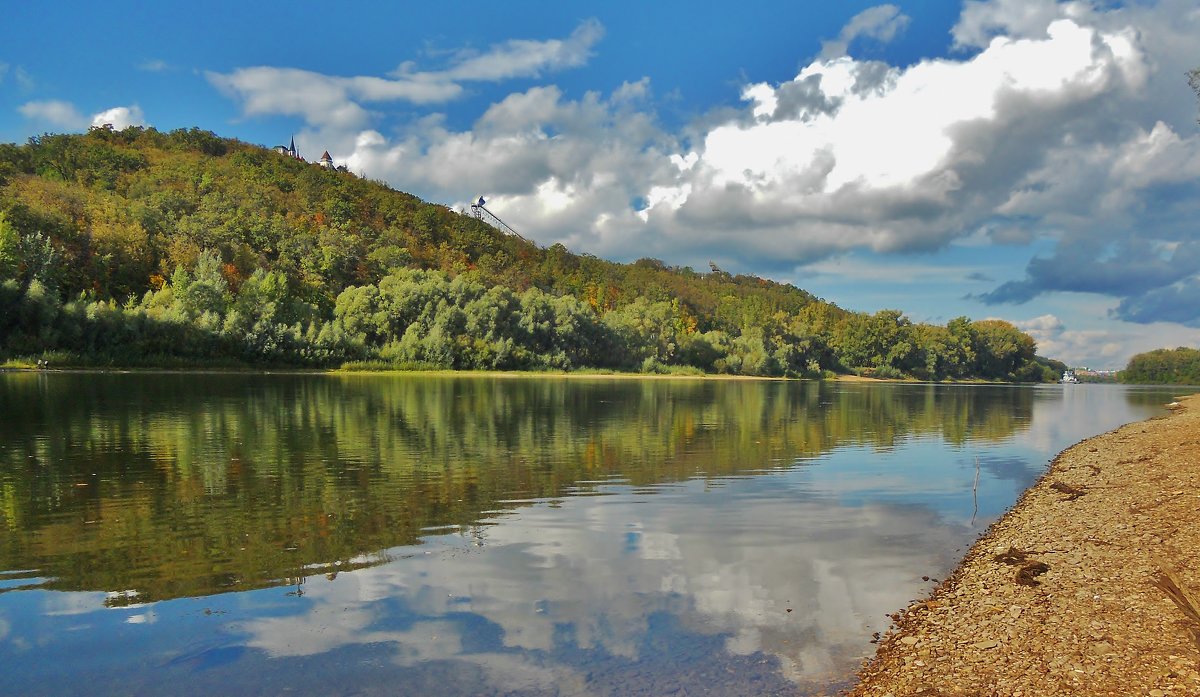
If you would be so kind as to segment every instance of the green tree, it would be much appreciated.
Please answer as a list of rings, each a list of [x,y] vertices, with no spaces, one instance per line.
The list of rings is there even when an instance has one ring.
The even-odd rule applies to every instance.
[[[678,301],[666,302],[651,302],[643,298],[639,298],[620,308],[608,311],[603,318],[604,324],[614,333],[620,354],[617,363],[625,367],[652,371],[658,367],[675,363],[680,339],[678,322],[680,307]]]
[[[4,213],[0,210],[0,282],[17,279],[22,261],[21,237],[15,228],[8,221]]]
[[[232,299],[227,282],[222,273],[222,263],[220,257],[213,250],[205,250],[200,256],[192,273],[180,267],[172,277],[172,285],[176,304],[184,316],[205,328],[219,328]]]
[[[982,377],[1000,379],[1018,379],[1018,375],[1027,364],[1033,362],[1036,351],[1036,344],[1030,336],[1022,332],[1010,323],[1002,320],[981,320],[973,323],[974,349],[976,356],[976,373]]]

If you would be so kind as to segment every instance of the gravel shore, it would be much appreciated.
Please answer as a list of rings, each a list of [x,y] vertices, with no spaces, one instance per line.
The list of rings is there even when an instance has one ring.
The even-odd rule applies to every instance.
[[[1004,697],[1061,695],[1130,696],[1200,695],[1200,397],[1183,398],[1170,415],[1132,424],[1077,444],[1060,455],[1038,482],[973,546],[958,569],[927,598],[896,614],[894,628],[881,639],[877,654],[859,672],[860,681],[848,694],[857,697],[928,695],[932,697]]]

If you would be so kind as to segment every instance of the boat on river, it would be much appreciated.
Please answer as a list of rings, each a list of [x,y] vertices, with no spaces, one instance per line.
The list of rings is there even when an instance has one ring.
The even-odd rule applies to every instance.
[[[1078,384],[1079,380],[1073,370],[1067,369],[1063,374],[1059,381],[1062,384]]]

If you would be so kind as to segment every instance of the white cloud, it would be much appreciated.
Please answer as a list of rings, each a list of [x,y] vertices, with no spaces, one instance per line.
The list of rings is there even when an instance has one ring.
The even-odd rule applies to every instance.
[[[1038,354],[1055,358],[1073,366],[1085,366],[1095,369],[1123,369],[1132,355],[1164,347],[1189,346],[1200,346],[1200,330],[1163,322],[1138,325],[1121,322],[1112,323],[1102,329],[1072,329],[1055,315],[1045,315],[1013,323],[1034,338],[1038,345]]]
[[[1019,327],[1025,331],[1033,333],[1036,332],[1038,336],[1047,337],[1055,335],[1063,331],[1064,326],[1061,320],[1053,314],[1047,314],[1028,320],[1018,322]]]
[[[122,130],[131,126],[145,126],[144,115],[140,107],[136,105],[114,107],[94,114],[91,119],[91,126],[99,126],[110,125],[116,130]]]
[[[18,111],[28,119],[44,122],[48,125],[70,130],[77,130],[88,126],[88,119],[71,103],[60,100],[30,101],[18,107]]]
[[[112,125],[114,129],[120,130],[130,126],[140,126],[145,125],[144,115],[140,107],[136,105],[114,107],[96,113],[89,117],[82,114],[76,106],[69,102],[58,100],[46,100],[29,102],[18,107],[18,111],[27,118],[45,123],[50,126],[72,131],[83,130],[90,126]]]
[[[452,66],[442,71],[414,72],[412,63],[402,65],[393,76],[426,81],[497,81],[521,77],[538,77],[547,72],[584,65],[592,54],[591,49],[604,36],[604,28],[596,19],[590,19],[581,23],[568,38],[541,41],[529,40],[510,40],[492,47],[486,53],[457,52]]]
[[[260,66],[238,69],[228,74],[206,73],[207,80],[225,94],[240,101],[244,113],[249,116],[278,114],[303,117],[308,123],[318,127],[331,127],[344,130],[361,129],[369,123],[371,114],[360,103],[396,101],[406,101],[418,104],[445,101],[458,96],[462,89],[453,83],[430,83],[411,80],[391,80],[375,77],[344,77],[328,76],[306,70]]]
[[[1087,13],[1087,3],[1060,3],[1055,0],[968,0],[964,5],[959,20],[951,31],[955,46],[961,48],[980,48],[986,46],[992,38],[999,36],[1009,38],[1044,38],[1051,22],[1065,16],[1079,16]]]
[[[910,18],[902,13],[896,5],[886,4],[869,8],[857,14],[843,27],[837,39],[823,42],[822,46],[821,57],[827,59],[837,58],[846,55],[850,45],[856,39],[862,37],[873,38],[883,42],[890,41],[907,27]]]
[[[623,82],[621,86],[613,92],[613,102],[631,102],[647,98],[650,94],[650,77],[644,77],[634,82]]]
[[[142,62],[137,66],[139,70],[147,72],[163,72],[169,70],[170,66],[166,61],[159,59],[151,59]]]
[[[494,46],[484,53],[457,52],[447,69],[435,71],[418,71],[412,63],[405,63],[388,77],[368,76],[330,76],[302,69],[265,66],[240,68],[226,74],[207,71],[206,78],[224,94],[241,102],[244,113],[248,116],[278,114],[302,117],[310,124],[319,128],[342,132],[365,129],[375,115],[362,105],[396,102],[424,105],[443,103],[463,95],[462,81],[496,81],[521,77],[537,77],[546,72],[583,65],[591,54],[591,48],[603,35],[603,27],[595,20],[586,20],[567,38],[541,41],[511,40]]]
[[[490,202],[518,230],[544,242],[559,239],[577,248],[594,249],[608,241],[594,229],[613,225],[622,230],[635,230],[637,219],[629,201],[646,194],[655,178],[669,178],[674,169],[661,133],[650,114],[636,110],[630,105],[631,88],[624,84],[611,99],[591,92],[578,101],[565,99],[557,87],[537,87],[514,94],[491,106],[468,131],[452,131],[436,118],[420,122],[395,142],[372,130],[359,135],[348,161],[351,169],[382,177],[398,188],[417,191],[436,200],[463,203],[482,193]]]
[[[1059,19],[1042,39],[998,40],[968,60],[930,60],[881,74],[875,65],[846,58],[818,60],[801,70],[792,84],[806,82],[818,89],[823,107],[776,119],[783,85],[754,84],[744,90],[750,117],[712,126],[692,153],[698,163],[673,184],[690,184],[692,193],[674,207],[649,216],[668,227],[734,230],[744,258],[752,262],[779,257],[803,261],[862,246],[878,251],[936,248],[994,218],[1022,176],[1043,163],[1046,145],[1074,138],[1075,115],[1103,98],[1134,93],[1144,73],[1144,55],[1130,44],[1128,32],[1106,32]]]

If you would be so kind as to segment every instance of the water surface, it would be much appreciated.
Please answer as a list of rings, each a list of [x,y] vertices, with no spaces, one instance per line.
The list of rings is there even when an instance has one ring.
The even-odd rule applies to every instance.
[[[65,694],[85,689],[89,694],[756,695],[814,692],[845,681],[893,612],[950,570],[966,546],[1034,480],[1058,451],[1083,438],[1160,412],[1172,390],[1089,385],[1029,387],[537,378],[304,375],[0,373],[0,671],[9,694]]]

